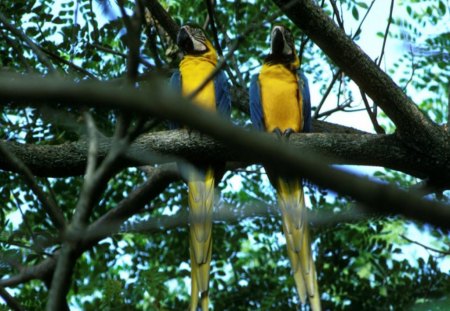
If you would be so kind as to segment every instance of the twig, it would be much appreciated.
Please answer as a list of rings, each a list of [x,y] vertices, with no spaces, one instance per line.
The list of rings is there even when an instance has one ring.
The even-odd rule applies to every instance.
[[[20,59],[21,63],[25,65],[27,73],[28,72],[32,72],[33,70],[28,61],[24,56],[23,49],[23,48],[24,47],[18,46],[17,42],[14,41],[9,38],[4,32],[5,31],[0,31],[2,38],[6,41],[9,46],[13,47],[13,48]]]
[[[138,71],[140,56],[140,34],[142,23],[141,11],[140,7],[140,3],[138,0],[136,3],[134,14],[131,19],[126,13],[123,0],[118,0],[119,7],[122,15],[122,18],[126,27],[127,32],[126,37],[126,42],[128,47],[127,64],[127,75],[130,82],[133,83],[136,81]]]
[[[37,197],[41,203],[43,208],[50,218],[57,229],[61,231],[65,229],[65,220],[62,212],[55,201],[42,190],[37,183],[33,175],[26,165],[18,158],[13,155],[4,144],[0,142],[0,155],[5,158],[14,169],[21,174],[25,181]]]
[[[215,18],[215,14],[213,6],[213,1],[215,0],[205,0],[206,8],[207,6],[208,16],[210,20],[209,24],[213,35],[213,39],[215,43],[217,51],[219,55],[219,56],[223,56],[223,52],[218,38],[218,34],[216,26]]]
[[[100,44],[93,43],[91,46],[100,50],[104,52],[119,56],[125,59],[128,57],[127,54],[117,51],[114,50],[110,48],[99,45]],[[148,62],[148,61],[141,57],[140,58],[140,62],[148,68],[153,68],[154,66]]]
[[[368,8],[357,29],[354,34],[353,33],[352,39],[355,39],[356,37],[359,33],[364,22],[372,8],[376,0],[372,0],[372,1]]]
[[[89,180],[94,177],[94,174],[97,164],[98,148],[97,131],[94,120],[89,112],[85,112],[84,117],[86,121],[86,125],[89,138],[89,144],[88,155],[87,166],[86,170],[85,179]]]
[[[213,40],[215,43],[218,54],[222,57],[223,56],[223,52],[218,37],[218,32],[216,26],[216,21],[215,12],[213,6],[213,1],[215,0],[205,0],[206,5],[208,13],[209,20],[210,20],[209,24],[211,28],[213,35]],[[225,67],[224,68],[228,75],[234,86],[238,87],[241,86],[237,81],[235,76],[228,66],[229,65],[225,63]],[[228,59],[233,60],[233,56]]]
[[[0,286],[0,295],[6,303],[12,310],[16,311],[20,311],[25,310],[18,301],[7,292],[4,288]]]
[[[5,27],[7,29],[16,36],[25,41],[28,45],[34,52],[42,63],[47,67],[50,72],[54,72],[55,70],[52,64],[40,47],[35,44],[25,33],[10,23],[2,13],[0,13],[0,21]]]
[[[57,61],[64,64],[77,71],[91,78],[96,80],[97,79],[96,76],[91,73],[87,70],[81,67],[76,65],[72,62],[67,60],[60,56],[44,48],[40,47],[42,51]]]
[[[375,130],[377,134],[385,134],[385,133],[384,129],[380,126],[377,120],[375,113],[373,112],[372,111],[369,105],[368,100],[366,95],[362,90],[360,87],[360,93],[365,106],[367,112]]]
[[[384,37],[381,51],[380,56],[377,63],[377,66],[380,66],[382,59],[384,55],[385,46],[386,44],[387,38],[389,31],[390,26],[392,22],[392,17],[394,4],[394,0],[391,0],[390,10],[389,14],[388,23],[386,28]]]
[[[450,132],[450,77],[448,80],[448,87],[447,85],[448,89],[446,90],[448,90],[447,94],[448,98],[447,111],[447,132]]]
[[[322,118],[330,115],[336,112],[341,111],[349,111],[345,109],[349,107],[350,107],[353,102],[351,99],[348,99],[342,103],[337,105],[336,107],[326,111],[319,114],[318,114],[317,118]]]
[[[333,75],[332,79],[325,92],[323,96],[314,113],[313,117],[314,119],[318,119],[319,117],[319,113],[326,99],[330,93],[335,83],[340,75],[341,75],[342,71],[341,69],[338,69],[334,75]]]
[[[334,15],[336,16],[336,19],[340,28],[343,30],[344,30],[343,20],[342,22],[341,17],[335,1],[336,0],[330,0],[330,2],[332,6]]]
[[[36,245],[26,245],[25,243],[19,242],[12,240],[6,240],[0,239],[0,243],[8,245],[12,245],[15,246],[35,252],[41,255],[50,256],[52,256],[53,255],[40,249],[42,249],[40,246],[36,247]],[[39,248],[39,250],[36,249]]]
[[[421,243],[417,241],[411,239],[402,234],[399,236],[401,237],[407,241],[414,244],[418,245],[424,248],[433,252],[434,252],[445,255],[446,256],[450,255],[450,251],[447,251],[436,249]]]

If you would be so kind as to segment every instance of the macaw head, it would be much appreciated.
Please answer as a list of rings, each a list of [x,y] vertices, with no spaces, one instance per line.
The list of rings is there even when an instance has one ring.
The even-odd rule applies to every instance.
[[[271,34],[271,54],[279,56],[287,57],[295,55],[295,50],[294,41],[290,30],[283,26],[278,25],[273,27]]]
[[[189,54],[202,54],[208,51],[210,45],[208,40],[202,28],[198,26],[192,25],[185,25],[180,28],[177,37],[177,43],[184,53]]]

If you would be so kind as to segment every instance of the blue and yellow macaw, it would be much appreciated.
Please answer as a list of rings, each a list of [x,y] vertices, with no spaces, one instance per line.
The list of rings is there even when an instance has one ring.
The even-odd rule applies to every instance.
[[[197,310],[200,295],[200,300],[202,311],[209,310],[209,275],[212,252],[212,218],[214,199],[214,192],[215,180],[219,181],[222,175],[221,169],[214,165],[214,169],[209,163],[194,163],[196,169],[189,169],[187,175],[189,196],[188,198],[190,210],[190,249],[191,271],[191,299],[190,310]],[[171,78],[171,86],[180,91],[183,95],[187,96],[196,90],[206,79],[215,68],[217,64],[217,55],[214,48],[200,27],[192,25],[185,25],[180,28],[177,37],[177,44],[185,54],[179,65],[179,70],[174,73]],[[192,99],[194,103],[208,110],[215,111],[228,118],[231,111],[231,103],[226,75],[221,71]],[[171,128],[178,127],[172,123]]]
[[[309,88],[307,79],[299,69],[299,60],[295,50],[294,41],[289,30],[282,26],[275,26],[271,33],[271,52],[266,58],[259,74],[252,77],[250,88],[250,104],[251,120],[256,129],[276,133],[281,137],[288,139],[291,133],[311,131],[311,109]],[[282,213],[283,229],[286,239],[287,251],[291,264],[298,293],[302,303],[306,303],[308,297],[312,310],[316,311],[321,309],[315,266],[312,256],[310,240],[302,182],[300,178],[287,178],[271,172],[269,167],[269,176],[272,184],[277,189],[279,205]]]

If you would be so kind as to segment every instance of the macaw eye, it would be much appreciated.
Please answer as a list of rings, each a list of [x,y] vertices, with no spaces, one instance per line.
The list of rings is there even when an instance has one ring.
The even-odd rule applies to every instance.
[[[290,31],[289,30],[285,30],[285,35],[286,41],[290,42],[292,40],[292,36]]]

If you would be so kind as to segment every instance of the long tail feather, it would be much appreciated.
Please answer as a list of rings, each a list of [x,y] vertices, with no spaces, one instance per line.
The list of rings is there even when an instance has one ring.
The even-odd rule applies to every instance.
[[[188,183],[189,193],[190,219],[190,243],[191,265],[192,287],[191,294],[192,298],[191,305],[191,311],[194,303],[196,308],[198,304],[198,295],[201,294],[201,305],[203,311],[208,310],[209,300],[208,294],[209,286],[209,275],[212,252],[212,218],[214,198],[214,173],[212,169],[207,169],[205,176],[201,177],[196,173],[192,173]]]
[[[286,238],[287,250],[293,272],[298,294],[303,304],[306,303],[308,297],[312,311],[321,310],[320,298],[318,288],[316,272],[314,262],[312,256],[311,247],[308,224],[306,218],[306,210],[303,189],[300,181],[287,181],[280,178],[277,185],[279,200],[279,204],[282,212],[283,230]]]

